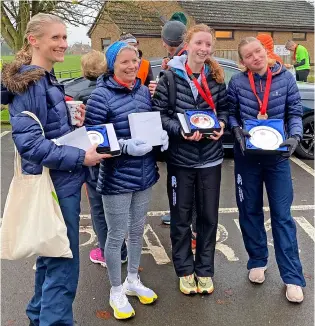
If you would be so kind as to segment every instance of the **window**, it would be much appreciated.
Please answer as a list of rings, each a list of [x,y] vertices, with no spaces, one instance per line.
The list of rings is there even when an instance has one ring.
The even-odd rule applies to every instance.
[[[111,39],[109,38],[102,38],[101,40],[102,50],[105,50],[111,43]]]
[[[293,32],[292,35],[292,39],[295,40],[306,40],[306,33],[302,32]]]
[[[234,35],[233,31],[224,31],[222,30],[218,31],[219,30],[215,31],[215,35],[216,39],[234,39]]]
[[[262,34],[266,34],[271,36],[272,38],[273,36],[273,32],[267,31],[259,31],[258,30],[257,35]]]

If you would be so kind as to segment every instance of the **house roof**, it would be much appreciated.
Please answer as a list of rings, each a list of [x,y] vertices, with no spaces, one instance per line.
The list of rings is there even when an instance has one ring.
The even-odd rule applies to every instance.
[[[96,24],[100,21],[101,17],[101,13],[105,10],[112,20],[119,28],[122,32],[131,33],[136,36],[144,35],[147,36],[160,36],[163,23],[158,14],[151,11],[145,10],[139,6],[134,5],[131,1],[108,1],[107,4],[105,3],[98,16],[93,24],[89,30],[87,34],[90,36]]]
[[[195,18],[197,23],[204,23],[215,28],[222,27],[234,29],[245,28],[264,28],[272,30],[295,30],[299,31],[304,30],[314,30],[314,6],[303,0],[290,1],[276,0],[269,1],[259,0],[243,1],[237,0],[230,1],[226,0],[216,1],[194,1],[189,0],[185,1],[178,1],[187,14]]]

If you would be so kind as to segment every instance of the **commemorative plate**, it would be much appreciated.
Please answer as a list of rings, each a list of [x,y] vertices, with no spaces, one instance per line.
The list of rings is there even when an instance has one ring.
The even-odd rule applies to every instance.
[[[249,140],[255,147],[260,148],[264,150],[273,150],[278,149],[280,144],[283,142],[283,138],[281,134],[275,129],[267,126],[257,126],[248,131],[251,136]]]
[[[197,128],[204,129],[206,129],[214,127],[215,123],[214,119],[210,116],[208,114],[200,113],[195,113],[197,114],[193,114],[190,118],[190,123]]]
[[[104,136],[99,132],[95,130],[91,130],[87,131],[89,137],[92,144],[96,144],[98,145],[104,143]]]

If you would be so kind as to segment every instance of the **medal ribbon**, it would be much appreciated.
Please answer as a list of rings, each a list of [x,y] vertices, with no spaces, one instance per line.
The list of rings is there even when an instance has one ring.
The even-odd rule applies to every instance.
[[[194,76],[192,71],[186,62],[185,66],[186,70],[186,71],[189,77],[191,78],[195,85],[199,93],[202,97],[207,103],[212,110],[215,111],[215,105],[213,100],[212,95],[208,86],[206,78],[204,72],[204,66],[202,69],[200,74],[201,76],[202,85],[204,89],[204,91],[202,88],[195,76]]]
[[[252,71],[250,71],[248,72],[248,76],[251,88],[258,101],[260,110],[259,111],[262,116],[266,115],[269,97],[272,79],[272,74],[270,69],[268,66],[267,74],[267,78],[265,90],[263,100],[263,102],[262,102],[257,94]]]

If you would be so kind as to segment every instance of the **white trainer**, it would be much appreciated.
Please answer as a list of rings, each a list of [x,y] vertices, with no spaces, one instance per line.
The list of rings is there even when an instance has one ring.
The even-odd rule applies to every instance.
[[[157,300],[158,297],[154,291],[144,286],[140,280],[139,275],[137,279],[138,280],[131,280],[133,281],[128,280],[128,276],[126,279],[123,285],[123,289],[124,289],[126,295],[135,296],[137,296],[142,304],[150,304]]]
[[[266,266],[264,267],[254,268],[250,269],[248,277],[251,282],[254,283],[262,284],[265,280],[265,272],[267,268]]]
[[[296,303],[300,303],[303,301],[304,297],[303,292],[301,286],[296,285],[292,284],[286,284],[287,289],[286,290],[286,297],[288,300],[288,301]]]
[[[126,296],[123,289],[122,290],[122,291],[118,293],[113,293],[111,289],[110,294],[110,302],[109,300],[110,305],[114,311],[114,317],[117,319],[127,319],[132,317],[135,316],[135,312],[131,305],[130,304],[127,297]]]

